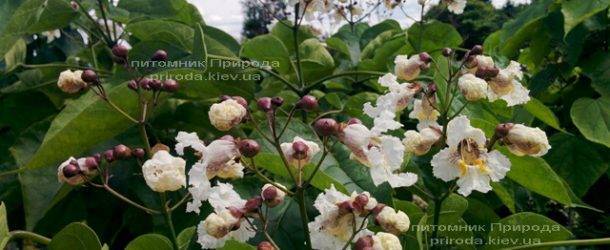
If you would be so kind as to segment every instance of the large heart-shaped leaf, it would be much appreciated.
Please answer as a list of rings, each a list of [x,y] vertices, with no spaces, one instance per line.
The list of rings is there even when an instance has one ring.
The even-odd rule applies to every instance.
[[[258,36],[245,42],[242,47],[240,54],[242,57],[246,57],[258,62],[261,66],[265,65],[270,66],[277,70],[283,74],[289,73],[291,68],[289,54],[287,49],[282,42],[283,41],[272,35],[268,34],[266,35]]]
[[[102,246],[96,234],[93,230],[83,223],[76,222],[70,224],[64,228],[54,236],[51,240],[50,244],[48,245],[48,249],[53,250],[78,249],[83,250],[100,250]]]
[[[573,122],[579,130],[588,140],[602,144],[610,148],[610,97],[603,97],[597,99],[585,98],[581,98],[575,101],[573,104],[570,112]]]
[[[528,245],[539,242],[543,242],[565,240],[572,236],[571,232],[556,222],[544,216],[529,212],[525,212],[509,216],[500,220],[497,224],[492,224],[489,234],[486,249],[498,249],[513,246]]]
[[[133,240],[126,246],[125,250],[174,250],[171,241],[166,237],[162,235],[158,234],[146,234],[138,237]]]

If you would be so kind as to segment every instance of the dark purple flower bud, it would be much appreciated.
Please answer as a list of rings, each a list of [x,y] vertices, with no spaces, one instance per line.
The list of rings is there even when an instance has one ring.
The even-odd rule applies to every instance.
[[[367,196],[363,194],[359,194],[354,200],[353,202],[353,206],[355,210],[359,211],[363,211],[365,206],[367,205],[369,200],[368,196]]]
[[[429,63],[432,59],[430,55],[427,52],[423,52],[419,54],[419,56],[420,60],[424,62],[425,63]]]
[[[310,111],[315,110],[318,106],[318,102],[316,97],[309,95],[304,95],[297,103],[297,107],[302,109],[306,111]]]
[[[483,46],[479,45],[476,45],[471,49],[469,54],[472,55],[481,55],[483,52]]]
[[[139,159],[142,159],[145,155],[146,153],[144,149],[142,148],[135,148],[132,153],[132,155]]]
[[[99,164],[97,160],[93,157],[87,157],[85,160],[85,167],[89,170],[96,170],[98,168]]]
[[[244,216],[244,212],[243,210],[233,206],[231,206],[227,208],[230,212],[233,217],[238,218],[242,218]]]
[[[377,214],[381,212],[386,205],[382,203],[378,203],[372,210],[371,212],[374,214]]]
[[[81,79],[85,82],[90,83],[98,83],[98,76],[96,72],[90,69],[87,69],[83,71],[81,75]]]
[[[169,92],[174,92],[178,91],[179,87],[179,83],[176,81],[172,79],[168,79],[163,82],[163,87],[162,87],[164,91]]]
[[[273,107],[272,106],[271,98],[267,97],[263,97],[259,99],[258,98],[257,104],[260,109],[266,112],[271,111]]]
[[[317,120],[314,125],[314,128],[317,133],[322,136],[328,136],[336,134],[338,130],[338,124],[335,119],[329,118],[324,118]]]
[[[231,98],[241,105],[245,108],[247,109],[248,107],[248,103],[243,97],[239,96],[232,96]]]
[[[445,47],[447,48],[443,48],[442,53],[442,55],[446,57],[450,57],[451,56],[453,52],[451,48]]]
[[[434,95],[437,91],[437,85],[434,83],[432,83],[428,85],[428,96],[430,96]]]
[[[69,178],[79,175],[81,173],[80,169],[77,165],[71,164],[69,164],[62,168],[62,175],[63,173],[64,177]]]
[[[360,237],[356,242],[354,248],[354,250],[365,250],[372,249],[373,245],[374,245],[374,241],[373,237],[369,235],[367,235]]]
[[[130,82],[129,80],[128,87],[131,89],[135,91],[137,91],[139,89],[139,85],[135,80],[131,80]]]
[[[79,6],[75,1],[71,1],[70,3],[71,7],[74,11],[78,11],[79,10]]]
[[[112,49],[112,54],[116,57],[122,59],[126,59],[128,55],[129,50],[125,45],[117,44]]]
[[[256,196],[247,200],[245,205],[244,206],[245,211],[248,213],[255,212],[261,207],[263,200],[261,196]]]
[[[151,85],[152,79],[148,78],[144,78],[139,81],[139,85],[142,89],[146,90],[150,90],[152,88]]]
[[[307,153],[309,149],[309,148],[304,142],[300,141],[297,141],[292,144],[292,148],[294,152],[292,157],[298,160],[302,160],[306,158],[307,157]]]
[[[151,89],[156,90],[161,90],[163,88],[163,84],[160,80],[156,79],[153,79],[151,80],[149,86],[150,84]]]
[[[106,150],[103,155],[104,159],[109,163],[114,161],[115,160],[114,151],[115,150],[110,149],[108,150]]]
[[[337,205],[339,209],[339,213],[342,214],[344,214],[351,213],[353,210],[354,209],[351,202],[349,201],[346,201],[342,202]]]
[[[495,134],[500,138],[506,137],[511,129],[513,128],[514,124],[512,123],[503,123],[505,124],[500,124],[496,126],[495,130]]]
[[[260,149],[260,145],[254,140],[250,139],[240,140],[238,147],[240,152],[243,156],[248,157],[250,158],[255,156],[259,153]]]
[[[168,59],[168,55],[166,51],[164,50],[158,50],[152,55],[151,60],[156,61],[166,61]]]
[[[95,160],[99,163],[101,162],[102,158],[101,154],[100,153],[96,153],[91,157],[95,158]]]
[[[278,193],[277,188],[273,186],[270,186],[263,190],[262,195],[263,200],[266,201],[271,201],[275,199],[277,197]]]
[[[491,68],[487,68],[487,67],[485,68],[477,68],[477,71],[475,72],[475,76],[479,78],[485,79],[489,79],[494,77],[498,75],[499,73],[499,69],[495,67]]]
[[[113,150],[114,150],[114,154],[117,158],[122,159],[126,159],[130,157],[131,157],[131,149],[128,147],[122,144],[118,145],[116,145]]]
[[[271,99],[271,102],[274,107],[279,107],[284,103],[284,99],[282,97],[276,96]]]

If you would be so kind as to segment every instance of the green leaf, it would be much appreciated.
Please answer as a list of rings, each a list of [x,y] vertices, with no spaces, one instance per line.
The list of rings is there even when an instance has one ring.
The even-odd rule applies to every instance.
[[[566,35],[575,27],[580,23],[592,16],[602,11],[607,8],[610,4],[610,0],[592,0],[584,1],[572,0],[562,1],[562,11],[564,18],[564,31]]]
[[[148,41],[163,42],[183,49],[189,52],[192,47],[192,43],[195,31],[189,26],[178,22],[163,20],[147,20],[128,24],[125,29],[133,34],[132,36],[142,41]]]
[[[291,68],[289,55],[288,51],[280,39],[274,36],[270,34],[259,36],[247,41],[243,44],[240,56],[254,60],[266,65],[274,66],[274,68],[283,74],[289,73]]]
[[[488,241],[485,249],[498,249],[513,246],[527,245],[542,242],[557,241],[569,239],[572,235],[566,228],[554,221],[544,216],[529,212],[525,212],[512,215],[502,219],[498,223],[500,224],[494,224],[490,230]],[[542,228],[548,228],[550,231],[543,231]]]
[[[0,203],[0,249],[5,249],[6,244],[7,244],[10,239],[10,235],[8,225],[6,207],[4,203]]]
[[[595,90],[603,96],[610,97],[610,52],[601,52],[595,53],[591,56],[587,58],[582,60],[583,62],[582,67],[583,73],[592,79],[592,85]]]
[[[180,250],[184,250],[187,249],[190,244],[193,237],[196,233],[196,228],[197,227],[194,226],[186,228],[183,231],[178,234],[177,238],[177,242],[180,249]]]
[[[608,169],[608,163],[598,152],[598,145],[568,134],[559,133],[552,136],[549,141],[552,147],[548,154],[544,157],[547,161],[555,170],[559,175],[563,177],[574,192],[578,197],[582,197],[589,189]]]
[[[494,192],[502,202],[512,213],[516,212],[515,201],[513,193],[507,188],[499,182],[491,182],[490,185],[491,185]]]
[[[597,99],[585,98],[580,98],[573,103],[570,113],[573,122],[579,130],[588,140],[602,144],[610,148],[610,97],[602,97]]]
[[[395,20],[391,19],[387,19],[365,30],[362,34],[360,39],[361,47],[366,47],[367,44],[376,37],[380,34],[386,31],[391,30],[398,31],[402,30],[400,24]]]
[[[82,250],[98,250],[102,248],[102,246],[97,236],[93,230],[86,225],[79,222],[75,222],[70,224],[57,233],[51,240],[50,244],[48,245],[48,249],[53,250],[77,249]]]
[[[135,124],[121,115],[93,93],[90,92],[77,99],[69,102],[66,106],[56,117],[53,121],[40,147],[29,163],[24,167],[31,168],[38,168],[57,164],[71,156],[76,156],[95,145],[101,142],[109,139],[119,134]],[[135,93],[127,88],[127,84],[109,84],[105,86],[106,92],[109,99],[133,117],[137,117],[138,109],[138,99]],[[63,150],[56,150],[59,148]]]
[[[4,61],[6,65],[6,70],[7,72],[12,70],[21,64],[25,62],[27,51],[27,45],[24,39],[19,39],[14,45],[4,56]]]
[[[119,2],[118,7],[129,12],[129,17],[131,20],[154,19],[165,19],[180,22],[188,25],[203,24],[203,20],[200,13],[196,7],[184,0],[132,0],[126,1]]]
[[[549,108],[537,99],[533,98],[523,106],[527,111],[531,114],[546,124],[560,131],[564,131],[560,126],[558,119],[550,108]]]
[[[254,250],[257,248],[253,246],[246,243],[244,243],[234,240],[228,240],[223,247],[219,248],[219,250]]]
[[[191,57],[195,60],[203,61],[207,61],[207,49],[205,41],[205,36],[201,25],[197,24],[197,28],[195,31],[193,45],[192,53]]]
[[[285,48],[286,48],[290,55],[295,54],[296,50],[294,41],[293,30],[285,25],[279,24],[273,27],[270,33],[272,35],[279,39],[283,44]],[[311,28],[308,26],[300,25],[298,32],[298,39],[297,41],[299,45],[304,41],[311,38],[315,38],[311,31]],[[288,21],[283,22],[289,25],[292,25],[292,23]]]
[[[77,12],[73,11],[68,2],[61,0],[28,0],[23,2],[20,6],[10,13],[10,18],[3,16],[3,24],[6,20],[6,25],[0,25],[0,27],[4,27],[0,33],[0,56],[4,57],[7,51],[11,49],[16,42],[24,35],[60,28],[65,26],[75,17]]]
[[[571,205],[572,201],[569,194],[569,190],[563,185],[563,181],[544,160],[545,159],[528,156],[519,157],[514,155],[507,150],[503,148],[499,150],[511,160],[511,168],[507,175],[507,177],[523,186],[529,190],[567,205]]]
[[[285,178],[290,178],[290,176],[280,157],[278,155],[269,153],[259,153],[254,159],[256,164],[258,168],[264,169],[276,175],[281,176]],[[327,189],[333,184],[337,190],[347,193],[348,191],[345,187],[340,181],[333,178],[323,171],[318,171],[315,176],[312,180],[311,185],[321,190]],[[313,172],[315,165],[310,163],[303,167],[303,178],[306,179],[310,177]],[[299,173],[293,168],[291,168],[294,176]]]
[[[158,234],[146,234],[138,237],[133,240],[126,246],[125,250],[174,250],[171,241],[166,237],[162,235]]]
[[[427,23],[425,23],[422,28],[421,25],[412,25],[408,30],[408,40],[413,48],[419,48],[419,51],[430,51],[444,48],[445,47],[457,47],[464,41],[459,33],[452,25],[436,21],[432,21]]]

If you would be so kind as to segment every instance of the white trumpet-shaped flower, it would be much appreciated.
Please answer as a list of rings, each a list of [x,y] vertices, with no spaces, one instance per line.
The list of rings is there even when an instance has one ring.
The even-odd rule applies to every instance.
[[[415,99],[414,101],[413,110],[409,114],[409,118],[418,120],[417,129],[421,131],[422,129],[430,127],[439,127],[437,120],[440,114],[433,106],[434,102],[433,97],[429,98],[423,97],[427,99]]]
[[[529,90],[522,85],[521,81],[523,77],[523,73],[521,70],[521,65],[515,61],[511,61],[509,65],[505,68],[500,70],[497,76],[488,81],[488,87],[487,96],[490,101],[494,101],[498,99],[506,100],[508,106],[513,106],[527,103],[530,99],[529,94]]]
[[[458,116],[449,122],[447,126],[447,145],[449,146],[433,156],[431,163],[433,167],[433,173],[436,177],[446,181],[450,181],[457,178],[458,192],[466,197],[474,190],[485,193],[492,189],[489,183],[491,181],[497,182],[504,178],[509,169],[511,164],[507,157],[496,151],[487,152],[485,147],[486,141],[486,137],[482,130],[472,127],[467,117],[463,116]]]

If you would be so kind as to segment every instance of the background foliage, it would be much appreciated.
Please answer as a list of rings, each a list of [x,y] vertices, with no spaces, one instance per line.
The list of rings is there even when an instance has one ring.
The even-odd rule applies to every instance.
[[[357,70],[389,72],[395,55],[428,51],[438,59],[443,47],[466,47],[483,42],[485,51],[501,61],[517,60],[527,67],[526,84],[535,99],[514,111],[496,103],[478,103],[467,107],[466,111],[475,126],[484,129],[489,136],[498,122],[516,122],[542,127],[549,136],[552,149],[543,159],[511,156],[512,168],[505,180],[494,185],[494,192],[463,197],[452,194],[444,203],[441,223],[455,225],[488,225],[496,222],[562,225],[561,231],[539,236],[545,241],[605,237],[610,231],[610,202],[605,191],[610,187],[609,157],[610,153],[610,56],[608,50],[609,0],[539,0],[517,10],[492,10],[488,3],[471,2],[464,15],[457,17],[443,13],[435,20],[405,28],[391,19],[372,26],[362,23],[343,27],[322,42],[306,27],[301,28],[296,49],[289,29],[277,24],[269,32],[240,42],[218,29],[206,25],[198,11],[184,0],[124,0],[108,11],[110,19],[125,24],[131,46],[130,58],[146,58],[157,49],[168,50],[171,60],[186,60],[194,57],[275,60],[282,63],[273,71],[290,80],[297,79],[292,64],[297,48],[304,59],[305,85],[295,90],[268,74],[254,69],[208,67],[205,73],[226,72],[261,75],[260,80],[183,80],[179,92],[166,98],[153,115],[151,133],[158,142],[173,145],[176,131],[194,131],[207,141],[222,135],[209,124],[206,112],[219,95],[239,95],[251,100],[256,97],[280,95],[289,102],[309,93],[318,97],[323,108],[338,113],[339,118],[362,117],[362,103],[373,100],[383,91],[372,77],[358,75],[327,80],[327,75]],[[61,186],[57,181],[56,166],[67,157],[96,152],[118,143],[139,146],[133,125],[91,94],[69,95],[60,92],[55,85],[59,72],[67,68],[89,67],[95,63],[111,74],[106,88],[111,99],[125,110],[136,112],[136,99],[126,84],[128,72],[112,63],[109,48],[98,40],[86,45],[75,28],[87,28],[87,20],[72,9],[66,0],[9,0],[0,2],[0,66],[0,169],[0,212],[0,249],[8,243],[9,230],[29,230],[51,238],[50,249],[97,249],[104,248],[151,249],[171,249],[162,219],[136,210],[93,188]],[[379,200],[406,211],[413,224],[429,224],[432,208],[422,209],[413,203],[410,190],[375,187],[363,168],[348,158],[348,151],[337,144],[308,195],[312,200],[320,190],[332,183],[342,190],[369,191]],[[160,202],[148,191],[135,161],[118,165],[111,184],[127,196],[153,207]],[[298,249],[300,224],[291,218],[299,215],[295,202],[289,201],[273,210],[274,236],[283,247]],[[179,210],[175,216],[181,247],[199,248],[192,240],[195,226],[207,213],[196,216]],[[281,179],[287,176],[274,154],[263,154],[257,157],[267,171]],[[410,158],[407,169],[433,180],[424,156]],[[293,122],[285,136],[287,140],[295,135],[314,140],[313,133],[305,123]],[[253,175],[233,184],[244,194],[249,194],[262,185]],[[409,248],[423,246],[422,235],[412,232],[402,238]],[[49,44],[39,33],[61,28],[62,37]],[[173,69],[166,73],[204,73],[199,69]],[[249,249],[253,247],[230,242],[226,249]],[[21,247],[35,244],[28,241],[11,241],[10,246]],[[427,188],[440,192],[443,186],[432,180]],[[462,233],[451,237],[468,238],[472,232]],[[402,117],[407,129],[416,125]],[[235,136],[248,136],[252,132],[246,129]],[[84,1],[86,5],[95,8],[94,1]],[[490,232],[473,232],[484,237]],[[436,18],[437,9],[427,15]]]

